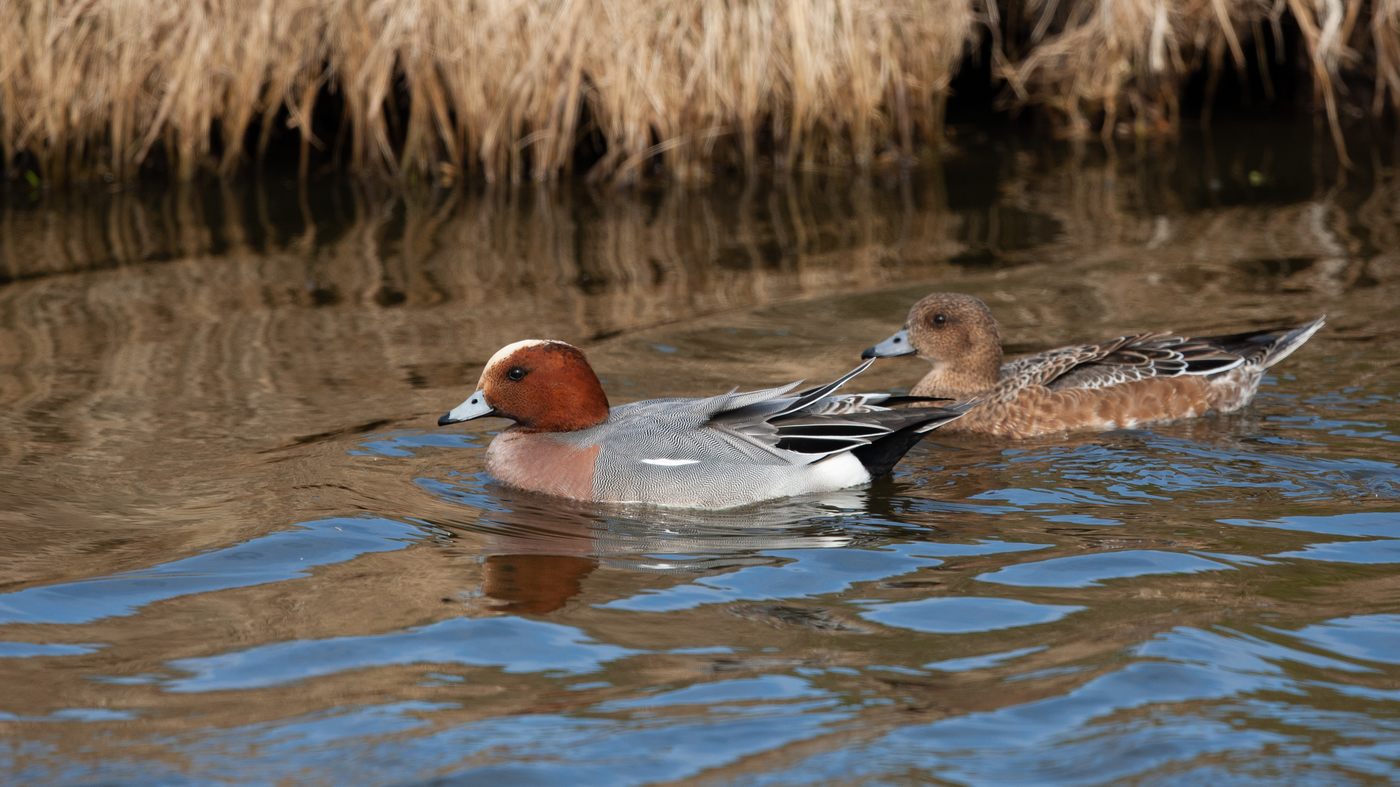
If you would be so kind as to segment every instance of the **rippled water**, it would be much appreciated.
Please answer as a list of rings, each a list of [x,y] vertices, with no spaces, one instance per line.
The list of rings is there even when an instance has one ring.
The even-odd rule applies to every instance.
[[[1400,778],[1400,378],[1400,183],[1383,150],[1345,177],[1318,163],[1310,140],[1245,133],[1241,142],[1100,160],[968,142],[932,177],[853,184],[825,181],[684,193],[397,197],[345,186],[52,197],[0,211],[0,770],[9,781],[402,783],[440,778],[613,784],[674,780],[1010,783],[1147,781],[1386,782]],[[1276,370],[1245,413],[1153,428],[1008,444],[936,435],[874,487],[720,513],[593,507],[532,496],[494,485],[481,470],[494,422],[440,431],[433,419],[464,396],[491,351],[516,338],[551,335],[584,344],[615,401],[830,377],[900,322],[909,303],[934,288],[974,292],[990,301],[1014,351],[1150,328],[1233,329],[1329,314],[1328,328]],[[923,371],[917,361],[889,360],[859,379],[865,389],[909,387]]]

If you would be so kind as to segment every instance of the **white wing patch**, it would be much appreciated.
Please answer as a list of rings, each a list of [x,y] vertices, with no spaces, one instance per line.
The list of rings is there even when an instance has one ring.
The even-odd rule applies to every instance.
[[[675,459],[657,458],[655,459],[642,459],[641,462],[645,464],[660,466],[680,466],[693,464],[697,464],[701,460],[691,459]]]

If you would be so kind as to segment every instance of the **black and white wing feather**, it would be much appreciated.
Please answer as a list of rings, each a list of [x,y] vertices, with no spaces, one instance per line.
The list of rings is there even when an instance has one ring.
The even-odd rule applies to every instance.
[[[708,425],[735,440],[807,463],[873,445],[900,433],[914,433],[910,445],[925,433],[962,415],[971,405],[937,406],[931,402],[944,401],[925,397],[897,397],[886,394],[863,394],[837,395],[834,391],[871,365],[872,358],[831,383],[790,395],[785,393],[794,386],[770,390],[778,393],[758,401],[747,399],[739,406],[720,410],[711,415]],[[910,406],[891,409],[896,404]]]
[[[1214,375],[1231,370],[1246,362],[1246,357],[1209,338],[1192,338],[1163,333],[1150,333],[1122,337],[1099,344],[1066,347],[1018,359],[1005,365],[1002,372],[1003,380],[1016,379],[1018,388],[1027,385],[1040,385],[1055,390],[1105,388],[1144,379],[1185,375]]]

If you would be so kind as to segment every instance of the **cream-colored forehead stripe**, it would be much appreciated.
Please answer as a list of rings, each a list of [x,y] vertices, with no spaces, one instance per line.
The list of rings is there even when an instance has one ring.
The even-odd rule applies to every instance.
[[[505,346],[496,352],[488,361],[483,371],[490,370],[497,364],[503,362],[515,353],[520,350],[532,347],[567,343],[556,340],[542,340],[533,339],[518,341]]]

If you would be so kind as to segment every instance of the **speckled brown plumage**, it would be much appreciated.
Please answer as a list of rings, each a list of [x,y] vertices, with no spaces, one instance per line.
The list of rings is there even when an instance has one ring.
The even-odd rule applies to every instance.
[[[1127,336],[1096,344],[1063,347],[1003,363],[1000,334],[987,305],[970,295],[935,293],[915,304],[902,331],[866,351],[866,357],[917,354],[934,366],[912,390],[912,395],[948,397],[962,401],[978,400],[980,404],[944,430],[1018,438],[1067,431],[1112,429],[1236,410],[1250,402],[1265,370],[1297,349],[1323,325],[1323,318],[1304,325],[1209,337],[1185,337],[1159,332]]]

